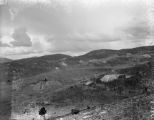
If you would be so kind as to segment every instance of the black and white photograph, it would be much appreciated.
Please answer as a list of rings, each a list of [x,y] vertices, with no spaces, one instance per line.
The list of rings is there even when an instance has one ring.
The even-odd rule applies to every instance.
[[[0,0],[0,120],[154,120],[154,0]]]

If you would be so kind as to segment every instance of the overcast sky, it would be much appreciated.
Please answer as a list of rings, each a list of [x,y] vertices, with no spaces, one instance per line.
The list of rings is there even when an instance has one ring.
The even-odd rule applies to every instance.
[[[72,55],[79,55],[92,50],[101,49],[115,49],[130,48],[139,46],[148,45],[152,42],[153,35],[150,22],[149,5],[148,0],[8,0],[7,5],[0,5],[0,57],[7,57],[12,59],[16,59],[28,57],[44,55],[48,54],[61,53]]]

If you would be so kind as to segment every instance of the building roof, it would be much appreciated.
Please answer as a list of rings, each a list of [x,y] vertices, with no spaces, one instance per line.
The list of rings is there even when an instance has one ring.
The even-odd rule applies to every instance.
[[[115,80],[119,78],[119,76],[123,75],[121,74],[109,74],[111,75],[106,75],[100,79],[102,82],[110,82]]]

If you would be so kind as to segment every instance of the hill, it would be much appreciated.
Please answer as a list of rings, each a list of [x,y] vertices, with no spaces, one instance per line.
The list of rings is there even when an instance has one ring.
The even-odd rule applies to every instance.
[[[146,85],[151,91],[152,83],[153,71],[154,50],[154,46],[146,46],[142,47],[134,48],[130,49],[114,50],[109,50],[105,49],[92,51],[84,55],[72,57],[67,55],[59,54],[30,58],[12,61],[7,63],[0,64],[0,78],[1,82],[5,83],[7,89],[10,84],[10,89],[12,96],[12,105],[13,115],[19,114],[26,119],[26,115],[23,111],[26,109],[31,116],[37,117],[38,108],[44,105],[46,106],[48,111],[50,111],[48,115],[51,116],[57,116],[69,113],[72,108],[79,108],[84,109],[87,105],[92,106],[98,106],[104,104],[109,104],[115,101],[120,101],[125,98],[129,98],[137,95],[142,93]],[[125,82],[113,90],[112,83],[106,86],[104,83],[95,82],[100,80],[104,75],[108,75],[112,74],[124,74],[127,76],[134,76],[130,80],[138,79],[139,78],[135,75],[139,73],[141,78],[134,88],[128,86]],[[127,86],[122,93],[119,93],[119,87],[124,87],[126,84]],[[14,116],[15,118],[18,116]]]
[[[12,62],[11,61],[13,60],[6,58],[0,58],[0,63]]]

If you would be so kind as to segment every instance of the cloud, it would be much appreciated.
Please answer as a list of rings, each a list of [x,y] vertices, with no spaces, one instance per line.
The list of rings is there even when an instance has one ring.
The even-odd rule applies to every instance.
[[[118,26],[118,27],[124,25],[131,19],[131,15],[130,14],[127,10],[123,12],[121,6],[123,5],[113,5],[106,7],[102,5],[95,9],[89,9],[82,6],[82,3],[73,1],[76,3],[72,4],[71,2],[68,6],[69,6],[69,12],[65,6],[57,5],[55,8],[51,6],[46,9],[47,8],[41,8],[37,5],[29,6],[21,10],[16,17],[14,21],[15,23],[19,25],[28,26],[31,30],[32,31],[39,34],[49,34],[64,35],[68,33],[77,32],[95,32],[93,31],[100,32],[104,32],[109,34],[114,32],[113,29]],[[115,12],[114,8],[115,9],[117,10]],[[112,22],[113,24],[110,23]]]
[[[33,44],[31,44],[33,45],[28,47],[26,46],[14,46],[13,47],[12,42],[15,40],[13,39],[9,36],[4,36],[2,40],[4,44],[4,40],[5,42],[5,43],[9,45],[10,46],[6,46],[0,47],[0,56],[3,56],[9,58],[16,59],[29,57],[38,56],[49,54],[51,54],[51,51],[48,50],[53,50],[54,48],[54,46],[50,43],[52,42],[47,41],[45,36],[39,35],[35,36],[30,34],[31,40]]]
[[[60,38],[62,37],[57,37],[57,36],[53,38],[48,40],[50,42],[51,42],[54,47],[54,49],[50,50],[52,53],[68,53],[72,55],[79,55],[80,53],[84,53],[92,50],[105,48],[106,49],[111,48],[110,43],[110,42],[117,41],[117,39],[113,40],[113,39],[107,36],[104,37],[104,38],[101,36],[98,37],[96,34],[96,36],[92,34],[91,35],[87,34],[83,34],[79,33],[77,34],[76,32],[76,34],[72,36],[68,36],[70,35]]]
[[[132,24],[123,30],[124,34],[126,34],[127,39],[129,39],[133,41],[144,40],[149,38],[151,34],[151,31],[150,26],[149,26],[147,21],[140,21],[140,22],[133,24]]]
[[[84,0],[84,2],[79,1],[71,0],[64,1],[54,0],[55,7],[51,4],[49,7],[45,8],[46,7],[41,7],[37,4],[33,4],[32,6],[28,6],[19,11],[14,20],[15,24],[17,24],[21,26],[26,26],[30,32],[32,32],[35,34],[44,34],[65,37],[66,34],[82,33],[85,34],[104,34],[110,36],[116,36],[119,27],[123,27],[125,26],[136,17],[140,19],[146,18],[148,16],[143,16],[142,14],[146,15],[146,9],[147,9],[143,3],[136,2],[132,3],[116,2],[118,3],[112,2],[108,3],[104,2],[104,3],[99,0],[96,2],[94,0],[90,0],[90,3],[88,0]],[[100,5],[94,6],[97,4],[95,3],[100,3]],[[89,5],[92,7],[85,7]],[[64,3],[66,4],[61,4]]]
[[[11,42],[13,46],[24,46],[28,47],[32,46],[31,38],[29,36],[26,32],[26,29],[24,28],[17,28],[16,30],[15,28],[14,34],[13,32],[12,36],[15,41]]]
[[[119,41],[120,39],[121,38],[117,35],[116,37],[116,35],[112,36],[102,33],[94,33],[96,32],[90,33],[79,33],[75,32],[77,33],[68,34],[67,36],[68,38],[66,39],[69,39],[78,41],[82,42],[85,41],[95,42],[93,43],[98,42],[104,42],[104,43],[108,42]]]
[[[34,5],[25,8],[20,11],[14,20],[15,24],[17,24],[22,26],[26,26],[30,29],[29,30],[38,34],[65,34],[68,30],[70,26],[69,27],[69,23],[68,25],[69,20],[68,21],[65,19],[69,19],[67,17],[68,16],[63,9],[64,8],[56,9],[55,9],[51,7],[47,9],[43,8],[42,9],[36,5]]]
[[[9,7],[6,5],[0,5],[0,19],[1,17],[0,22],[1,25],[6,24],[7,25],[11,23],[11,16],[9,11]]]
[[[5,47],[9,47],[10,46],[9,43],[10,37],[6,36],[0,36],[0,47],[4,47],[2,48],[5,49]]]
[[[9,45],[5,43],[2,43],[0,40],[0,47],[8,47]]]

